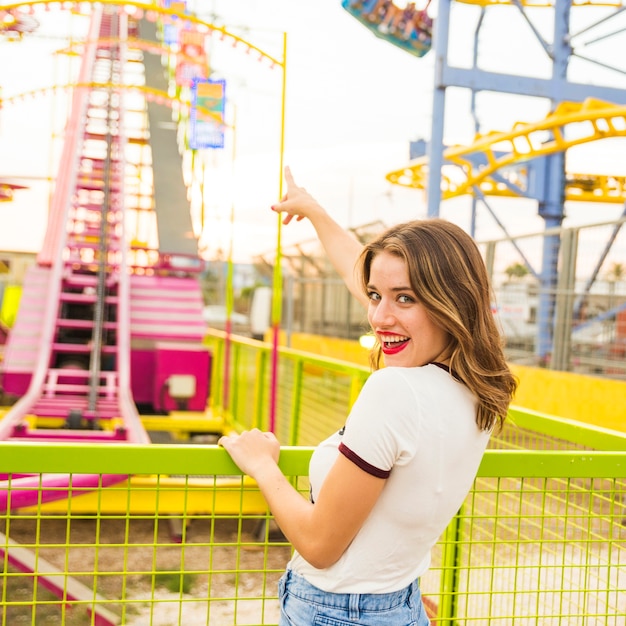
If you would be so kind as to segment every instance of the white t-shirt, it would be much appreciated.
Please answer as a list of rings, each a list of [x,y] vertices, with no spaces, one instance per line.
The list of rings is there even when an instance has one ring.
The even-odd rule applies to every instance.
[[[476,425],[476,399],[470,391],[441,366],[430,364],[422,367],[409,368],[389,367],[374,372],[367,380],[348,417],[345,427],[320,444],[311,458],[310,468],[311,498],[315,501],[325,477],[339,454],[343,454],[368,473],[386,478],[385,486],[373,509],[349,547],[335,564],[325,569],[316,569],[295,552],[289,567],[321,590],[340,593],[385,593],[400,590],[425,573],[429,567],[431,549],[459,509],[472,485],[490,435]]]

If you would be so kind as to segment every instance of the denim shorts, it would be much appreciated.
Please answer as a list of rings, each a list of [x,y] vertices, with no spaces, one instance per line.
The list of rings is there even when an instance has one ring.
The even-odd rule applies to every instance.
[[[324,591],[309,583],[302,577],[288,569],[279,582],[279,597],[281,610],[279,626],[429,626],[430,622],[422,602],[418,581],[412,583],[401,591],[379,594],[333,593]]]

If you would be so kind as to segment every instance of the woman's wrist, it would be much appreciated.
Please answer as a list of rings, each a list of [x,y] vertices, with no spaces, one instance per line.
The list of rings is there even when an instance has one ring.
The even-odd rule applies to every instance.
[[[263,484],[267,484],[273,480],[275,480],[277,476],[283,476],[277,463],[272,459],[264,459],[263,461],[258,463],[253,467],[250,468],[248,475],[254,479],[260,487]]]

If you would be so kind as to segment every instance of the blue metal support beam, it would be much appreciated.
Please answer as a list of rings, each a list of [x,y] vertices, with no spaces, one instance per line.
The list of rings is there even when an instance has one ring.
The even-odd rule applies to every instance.
[[[427,214],[430,218],[439,216],[439,207],[441,200],[441,173],[443,162],[444,141],[443,140],[445,111],[446,85],[443,80],[443,72],[447,64],[447,56],[449,35],[451,0],[440,0],[437,18],[434,23],[433,42],[435,57],[434,85],[433,94],[431,138],[427,148],[429,167],[427,189]]]

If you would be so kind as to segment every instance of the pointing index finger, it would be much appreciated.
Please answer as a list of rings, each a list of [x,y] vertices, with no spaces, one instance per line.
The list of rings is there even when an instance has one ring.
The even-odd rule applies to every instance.
[[[288,187],[293,186],[295,186],[295,181],[292,174],[289,166],[285,166],[284,172],[285,176],[285,179]]]

